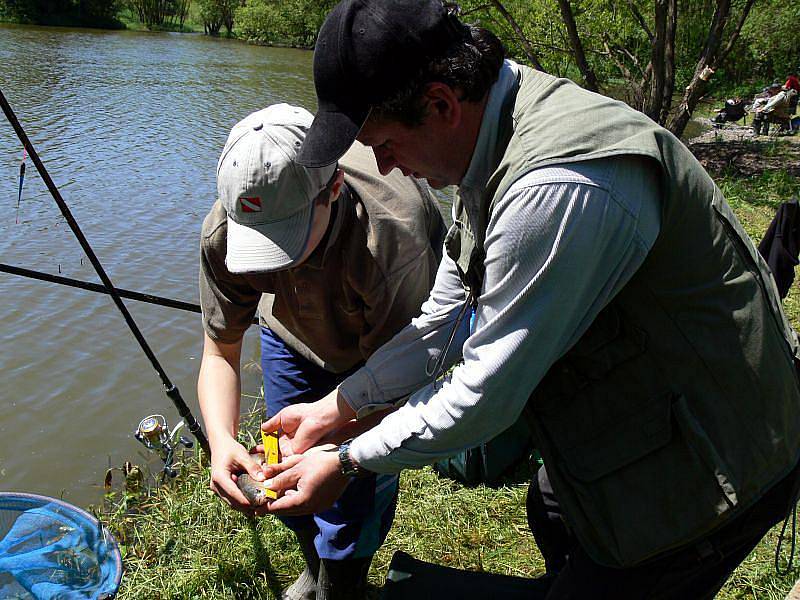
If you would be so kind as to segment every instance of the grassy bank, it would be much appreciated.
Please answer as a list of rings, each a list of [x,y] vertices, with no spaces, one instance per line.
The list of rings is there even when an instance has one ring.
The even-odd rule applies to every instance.
[[[175,481],[148,494],[119,494],[100,511],[123,545],[126,570],[119,598],[211,598],[240,599],[273,598],[302,570],[302,560],[290,533],[272,517],[252,521],[226,507],[208,489],[209,469],[190,459]],[[400,499],[394,526],[373,565],[370,580],[379,588],[396,549],[435,563],[461,568],[533,577],[543,574],[543,563],[526,524],[525,509],[526,483],[511,484],[499,490],[482,488],[467,489],[436,476],[430,469],[402,474]],[[704,159],[750,235],[756,240],[760,239],[780,203],[800,193],[800,177],[782,168],[752,169],[744,174],[733,160],[715,166],[713,148],[703,146]],[[776,576],[773,566],[775,545],[779,529],[775,528],[737,570],[718,597],[725,600],[736,599],[783,600],[798,574],[797,569],[788,577]],[[799,145],[789,141],[765,153],[759,145],[749,149],[759,157],[781,156],[797,165]],[[796,283],[785,304],[794,326],[800,326],[800,296]],[[248,429],[256,432],[257,416]],[[259,399],[249,399],[257,407]]]

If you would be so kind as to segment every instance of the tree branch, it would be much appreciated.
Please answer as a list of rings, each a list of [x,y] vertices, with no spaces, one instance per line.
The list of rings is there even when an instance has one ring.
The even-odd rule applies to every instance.
[[[578,33],[577,27],[569,0],[558,0],[559,5],[564,23],[566,27],[577,65],[584,79],[585,87],[592,91],[598,91],[599,87],[597,79],[587,60],[580,37]]]
[[[636,6],[634,5],[633,0],[628,0],[628,5],[634,17],[646,34],[652,45],[654,37],[653,34],[647,26],[646,22]]]
[[[717,64],[722,63],[727,57],[733,48],[740,34],[742,28],[755,1],[756,0],[747,0],[734,30],[727,44],[720,54],[717,60]]]
[[[718,0],[714,16],[704,49],[698,61],[692,80],[686,88],[680,105],[676,114],[669,124],[668,129],[677,136],[681,136],[700,98],[704,95],[708,81],[713,74],[722,39],[722,35],[730,13],[730,0]]]
[[[522,29],[511,14],[510,14],[499,0],[492,0],[491,3],[494,7],[506,20],[513,29],[522,45],[528,60],[534,68],[544,72],[544,70],[530,42],[525,35]]]

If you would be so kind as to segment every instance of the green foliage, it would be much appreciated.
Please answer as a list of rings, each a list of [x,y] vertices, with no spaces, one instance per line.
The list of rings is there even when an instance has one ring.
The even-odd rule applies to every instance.
[[[336,4],[335,0],[322,0],[315,3],[301,0],[249,0],[245,5],[236,10],[235,17],[237,26],[236,31],[239,36],[254,43],[274,45],[284,45],[300,47],[312,47],[316,39],[317,32],[328,12]]]
[[[630,84],[643,78],[651,53],[650,37],[635,15],[640,14],[646,27],[652,32],[654,25],[653,3],[649,0],[572,0],[571,5],[588,61],[603,89],[621,97],[637,92]],[[735,90],[746,96],[774,78],[784,77],[790,68],[800,67],[800,37],[797,33],[797,25],[800,21],[800,4],[794,0],[766,0],[755,5],[729,58],[712,81],[712,92],[729,95]],[[506,0],[501,3],[519,25],[524,35],[530,42],[544,68],[551,73],[580,80],[556,0]],[[678,25],[675,44],[676,90],[681,90],[690,82],[705,44],[717,3],[694,0],[678,0]],[[525,52],[518,35],[492,3],[481,0],[462,0],[464,20],[486,26],[499,34],[514,59],[525,61]],[[730,19],[723,40],[727,42],[746,1],[733,0]]]
[[[748,60],[753,72],[757,72],[768,78],[777,78],[782,79],[793,69],[796,73],[800,63],[800,34],[798,33],[800,25],[800,3],[783,0],[765,0],[756,4],[750,17],[743,28],[742,35],[743,47],[747,48]]]
[[[0,0],[0,17],[4,20],[26,23],[33,23],[49,25],[60,25],[91,26],[111,28],[117,28],[122,25],[117,18],[120,7],[119,0]]]

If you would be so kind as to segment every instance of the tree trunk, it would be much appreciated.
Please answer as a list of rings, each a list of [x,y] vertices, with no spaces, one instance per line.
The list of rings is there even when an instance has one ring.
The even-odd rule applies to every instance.
[[[595,92],[599,90],[597,79],[586,58],[583,46],[579,36],[576,24],[569,0],[558,0],[563,20],[567,30],[576,63],[584,79],[584,87]]]
[[[716,59],[721,45],[723,32],[729,16],[730,8],[730,0],[719,0],[707,39],[705,47],[698,62],[690,84],[686,88],[681,103],[678,108],[678,112],[668,125],[668,129],[679,138],[685,129],[699,100],[705,93],[708,81],[716,68]]]
[[[655,6],[654,27],[651,52],[651,76],[647,86],[648,92],[645,98],[642,110],[648,117],[657,122],[661,114],[664,96],[665,72],[665,51],[667,30],[668,8],[668,0],[655,0]]]
[[[667,26],[665,38],[665,50],[664,54],[665,72],[665,76],[661,112],[658,118],[659,124],[664,125],[667,121],[672,105],[672,98],[674,93],[675,79],[675,42],[677,29],[678,7],[677,0],[669,0],[669,4],[667,18]]]
[[[699,60],[692,79],[686,89],[681,103],[676,114],[668,125],[668,129],[678,137],[682,135],[698,102],[705,93],[708,81],[716,69],[726,58],[734,46],[736,41],[753,5],[754,0],[747,1],[726,45],[724,50],[720,51],[724,29],[730,17],[730,0],[719,0],[704,50]]]

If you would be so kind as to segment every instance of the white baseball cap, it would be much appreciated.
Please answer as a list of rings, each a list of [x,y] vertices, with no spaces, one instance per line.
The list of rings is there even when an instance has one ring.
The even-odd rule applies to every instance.
[[[312,114],[302,108],[284,104],[276,104],[251,114],[233,127],[218,163],[217,174],[218,197],[226,211],[228,219],[226,266],[231,273],[275,271],[291,267],[303,254],[309,235],[313,218],[314,200],[331,179],[336,169],[336,164],[320,168],[309,168],[298,165],[295,159],[313,119]]]

